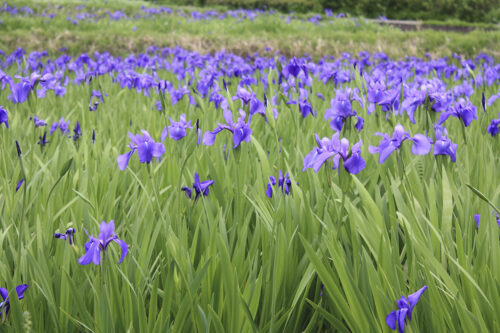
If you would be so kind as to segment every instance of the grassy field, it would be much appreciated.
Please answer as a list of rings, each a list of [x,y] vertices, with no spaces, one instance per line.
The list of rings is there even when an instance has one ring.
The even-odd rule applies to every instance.
[[[329,55],[339,56],[345,51],[356,54],[362,51],[383,52],[394,58],[403,58],[407,56],[423,56],[428,53],[435,57],[449,56],[454,52],[469,57],[484,52],[499,59],[500,31],[484,31],[479,24],[479,30],[470,33],[425,31],[404,32],[393,28],[381,27],[356,18],[338,19],[322,16],[322,20],[316,24],[306,21],[314,14],[298,15],[287,24],[287,14],[262,15],[253,20],[229,17],[223,20],[193,20],[189,13],[196,9],[192,7],[172,7],[173,14],[150,15],[144,19],[145,12],[139,7],[152,5],[144,2],[109,2],[105,10],[95,2],[85,3],[85,7],[77,8],[81,3],[66,1],[57,3],[15,1],[17,7],[27,5],[38,14],[46,13],[45,17],[31,17],[3,15],[0,27],[0,48],[7,52],[13,51],[21,44],[32,50],[57,50],[65,46],[72,54],[100,52],[106,51],[116,55],[125,55],[131,52],[140,52],[150,45],[175,47],[180,46],[200,52],[215,52],[221,49],[241,55],[251,55],[257,52],[262,55],[271,55],[278,51],[287,56],[300,56],[308,54],[316,59]],[[88,13],[104,18],[95,23],[93,19],[83,19],[75,26],[67,18],[75,19],[76,14]],[[127,19],[111,20],[106,12],[112,12],[120,10],[127,15]],[[187,13],[188,18],[176,14],[178,9]],[[46,16],[50,13],[56,13],[55,17],[51,19]],[[64,4],[64,8],[58,9],[58,4]],[[142,18],[134,18],[139,13]]]
[[[495,332],[500,330],[500,230],[496,215],[500,204],[500,136],[489,132],[500,111],[499,91],[500,75],[496,59],[498,32],[479,31],[467,35],[424,32],[408,33],[350,20],[338,20],[323,25],[293,20],[288,24],[274,17],[187,22],[177,15],[131,20],[67,21],[76,14],[76,2],[60,9],[54,18],[1,15],[0,47],[6,54],[0,58],[0,286],[9,290],[9,300],[0,304],[0,332],[390,332],[386,316],[398,309],[397,300],[427,286],[405,323],[405,332]],[[128,252],[119,265],[122,243],[100,243],[100,265],[78,263],[92,249],[84,244],[101,233],[101,222],[114,220],[116,236],[128,244]],[[405,59],[395,61],[379,56],[352,56],[316,61],[320,57],[364,50],[385,52],[390,56],[470,54],[487,51],[493,58]],[[393,132],[399,123],[410,133],[383,164],[370,146],[380,146],[380,131],[398,142]],[[457,144],[455,162],[447,155],[434,155],[446,143],[434,126],[448,110],[456,113],[443,123],[453,144]],[[342,130],[334,130],[324,113],[348,104],[357,112],[344,119]],[[188,197],[181,187],[192,187],[196,173],[201,181],[214,180],[206,195]],[[318,153],[333,152],[317,172],[308,167],[308,156],[320,143]],[[419,134],[432,140],[426,155],[416,156],[412,147]],[[184,114],[191,124],[182,140],[173,140],[178,130],[170,127]],[[139,4],[108,3],[111,12],[123,7],[129,18],[140,10]],[[367,163],[359,172],[348,171],[352,157],[361,158]],[[350,143],[335,145],[314,138],[331,138],[336,132]],[[287,55],[309,53],[311,58],[293,59],[275,57],[276,49]],[[270,57],[241,57],[230,52],[207,54],[221,48],[244,55],[259,52]],[[222,124],[228,125],[209,146],[210,132]],[[74,242],[53,236],[62,233],[75,228]],[[290,182],[272,184],[281,171],[290,175]],[[22,300],[15,297],[15,287],[29,284]],[[125,169],[119,162],[131,149],[134,153]],[[10,53],[20,47],[49,53]],[[145,129],[153,140],[131,138],[129,133],[142,135]],[[153,44],[189,48],[161,49],[145,49]],[[40,2],[38,14],[57,5]],[[472,112],[477,117],[465,126],[462,117]],[[363,129],[355,127],[357,116],[365,119]],[[385,99],[372,99],[378,88]],[[360,156],[353,148],[356,142],[361,142]],[[236,123],[242,109],[247,117]],[[8,128],[4,122],[3,109],[8,116]],[[256,94],[248,97],[241,87]],[[34,123],[35,116],[48,124]],[[65,46],[71,58],[58,48]],[[106,12],[95,4],[97,14]],[[271,182],[271,199],[266,193]],[[348,87],[353,91],[342,99]]]

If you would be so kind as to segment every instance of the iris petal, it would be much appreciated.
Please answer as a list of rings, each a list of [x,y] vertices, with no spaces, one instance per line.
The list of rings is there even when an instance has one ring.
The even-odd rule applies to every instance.
[[[8,297],[8,290],[4,288],[1,288],[0,286],[0,294],[5,301]]]
[[[273,192],[271,183],[269,183],[267,185],[266,194],[269,198],[273,198],[272,197]]]
[[[118,155],[117,162],[120,170],[124,171],[126,168],[129,162],[130,158],[133,153],[133,151],[129,152],[119,156]]]
[[[411,140],[413,141],[412,152],[413,154],[418,155],[425,155],[429,153],[431,149],[431,144],[429,140],[425,135],[421,134],[416,134]]]
[[[129,248],[127,244],[122,240],[118,239],[114,239],[113,241],[119,244],[121,248],[121,252],[122,251],[120,259],[118,263],[119,264],[123,262],[123,260],[128,253],[128,248]]]
[[[86,251],[86,252],[78,261],[79,264],[84,265],[90,264],[92,262],[97,265],[100,261],[99,250],[99,246],[97,240],[93,240],[89,245],[90,245]]]
[[[20,300],[24,298],[24,295],[25,289],[26,291],[29,286],[27,284],[23,284],[16,287],[16,292],[18,296],[18,300],[19,298]]]
[[[397,329],[396,328],[397,322],[397,318],[396,311],[393,311],[387,315],[386,320],[386,324],[393,330]]]
[[[411,321],[411,316],[413,308],[414,308],[417,303],[419,299],[423,293],[428,287],[427,286],[423,286],[423,287],[414,293],[409,295],[408,296],[408,301],[410,306],[409,309],[408,313],[408,317]]]
[[[366,167],[366,163],[362,157],[358,154],[353,154],[350,158],[345,161],[344,166],[347,171],[352,174],[357,174],[361,171]]]

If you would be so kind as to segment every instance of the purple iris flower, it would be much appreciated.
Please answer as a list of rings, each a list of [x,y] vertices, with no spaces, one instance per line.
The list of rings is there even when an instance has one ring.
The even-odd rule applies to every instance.
[[[38,116],[34,115],[36,116],[32,117],[30,115],[30,120],[33,120],[35,127],[35,128],[42,127],[46,126],[48,124],[42,119],[38,118]]]
[[[269,179],[269,181],[267,185],[266,191],[266,195],[270,198],[272,198],[273,192],[272,187],[276,185],[276,178],[274,176],[270,176]]]
[[[404,333],[404,329],[406,317],[410,322],[413,310],[423,292],[427,289],[427,286],[424,286],[416,292],[407,297],[403,296],[397,301],[398,310],[392,311],[386,318],[386,322],[389,327],[394,331],[397,327],[400,333]]]
[[[479,228],[480,219],[481,215],[480,214],[476,214],[475,213],[474,218],[476,222],[476,230],[480,229]]]
[[[377,103],[378,105],[382,106],[382,110],[385,112],[393,110],[396,114],[399,110],[400,106],[399,99],[400,101],[400,88],[396,87],[395,88],[388,90],[384,91]],[[370,108],[370,104],[368,108],[368,113],[371,113]],[[410,116],[410,121],[411,119],[414,123],[414,119],[411,117]],[[375,107],[372,107],[373,112],[375,109]],[[413,113],[410,114],[413,116]]]
[[[252,98],[250,102],[249,113],[249,118],[253,116],[253,115],[257,113],[263,116],[264,117],[266,117],[265,112],[265,107],[264,103],[255,97],[256,98]]]
[[[168,132],[170,137],[175,140],[179,140],[186,136],[186,130],[187,128],[192,129],[191,122],[192,121],[186,121],[186,116],[187,115],[183,114],[180,117],[179,122],[175,122],[171,117],[169,117],[171,125],[168,128]]]
[[[20,82],[16,83],[10,80],[11,95],[7,98],[16,104],[19,103],[24,103],[28,98],[29,93],[34,89],[36,83],[40,77],[37,73],[32,73],[30,79],[22,77]]]
[[[228,107],[223,107],[223,114],[226,121],[228,125],[225,125],[218,123],[218,127],[212,132],[208,131],[204,133],[203,140],[203,144],[209,146],[214,144],[215,138],[218,133],[225,129],[233,133],[233,149],[236,149],[242,141],[250,142],[251,138],[252,131],[249,126],[249,121],[247,124],[245,121],[246,113],[240,109],[240,117],[236,123],[233,123],[232,114]]]
[[[406,112],[411,122],[415,125],[415,112],[419,105],[424,105],[427,94],[426,91],[422,90],[414,89],[410,89],[408,92],[408,96],[404,99],[401,105],[402,110]]]
[[[0,106],[0,124],[3,123],[5,124],[6,128],[9,128],[8,121],[8,115],[7,110],[2,107],[4,106]]]
[[[96,111],[98,107],[99,103],[99,99],[101,103],[104,103],[104,96],[109,96],[105,93],[102,93],[98,90],[93,90],[90,98],[89,105],[89,111]],[[94,103],[93,101],[94,99]]]
[[[59,128],[62,133],[65,134],[69,134],[69,125],[70,121],[65,121],[64,117],[63,117],[58,121],[60,122],[55,122],[51,125],[50,134],[51,136],[55,130],[56,131]]]
[[[25,179],[21,179],[16,186],[16,192],[19,190],[23,183],[24,183]]]
[[[449,155],[452,162],[456,162],[456,154],[457,144],[453,143],[448,137],[448,133],[445,127],[437,124],[436,123],[435,128],[436,140],[434,144],[434,155]]]
[[[355,127],[359,133],[364,127],[364,119],[362,117],[358,116],[357,117],[357,121],[355,125]]]
[[[283,173],[280,169],[279,172],[278,183],[273,175],[269,177],[269,182],[267,185],[266,195],[270,198],[272,198],[273,192],[273,191],[272,187],[278,185],[279,188],[287,195],[289,195],[291,186],[291,180],[288,171],[283,177]]]
[[[391,139],[387,134],[378,132],[374,134],[382,137],[378,147],[373,146],[369,146],[369,153],[374,154],[379,153],[379,163],[382,164],[395,150],[400,149],[402,142],[406,140],[409,140],[413,142],[412,153],[416,155],[425,155],[429,153],[431,149],[431,139],[422,134],[417,134],[411,138],[409,134],[402,125],[398,124],[395,127],[393,134]]]
[[[68,134],[69,132],[69,121],[65,122],[64,123],[64,118],[61,118],[60,122],[59,123],[59,128],[63,134]]]
[[[65,233],[57,233],[59,232],[54,233],[54,238],[66,240],[68,240],[70,245],[74,244],[74,235],[76,231],[74,228],[68,228]]]
[[[119,244],[122,252],[120,257],[119,264],[121,263],[128,252],[128,245],[124,241],[119,239],[114,231],[115,229],[114,221],[112,220],[108,223],[102,220],[100,227],[100,233],[98,237],[89,236],[86,230],[85,231],[88,237],[89,237],[89,241],[85,244],[85,248],[86,252],[78,261],[81,265],[86,265],[92,262],[96,265],[99,264],[101,259],[100,252],[106,251],[109,244],[113,241]]]
[[[295,57],[293,57],[289,62],[285,68],[288,73],[289,74],[294,77],[297,77],[300,72],[302,68],[302,66],[300,65]]]
[[[495,137],[499,132],[500,130],[500,112],[499,114],[499,118],[497,119],[493,119],[487,128],[487,132],[491,134],[491,136]]]
[[[176,90],[172,88],[172,89],[170,92],[171,97],[171,101],[172,105],[176,105],[180,100],[182,100],[185,95],[187,95],[190,100],[191,105],[192,103],[191,101],[192,97],[188,88],[187,87],[187,86],[180,87]]]
[[[294,100],[290,99],[286,104],[290,105],[294,105],[298,104],[299,108],[300,111],[304,119],[309,114],[315,116],[315,113],[309,100],[309,92],[308,90],[303,88],[299,88],[299,95],[298,100]],[[275,114],[275,118],[277,118],[276,113],[278,112],[273,110]]]
[[[192,197],[192,193],[194,190],[195,194],[195,200],[197,200],[200,195],[207,196],[208,196],[209,192],[209,187],[215,182],[212,180],[208,180],[201,182],[200,181],[199,175],[195,172],[194,177],[194,182],[192,188],[186,187],[182,187],[180,190],[185,191],[186,195],[190,198]]]
[[[18,157],[21,157],[22,153],[20,146],[17,140],[15,142],[16,146],[16,150],[17,150]]]
[[[353,108],[352,102],[357,101],[361,107],[362,101],[358,94],[356,90],[353,90],[349,88],[344,89],[346,90],[337,90],[334,98],[330,100],[330,108],[325,111],[325,120],[327,121],[331,119],[330,123],[330,127],[334,130],[339,132],[342,131],[343,124],[348,117],[352,117],[356,116],[356,112]],[[362,128],[361,122],[357,129]]]
[[[209,98],[209,102],[213,102],[215,106],[216,109],[218,109],[220,104],[223,100],[225,100],[223,96],[217,91],[212,91]]]
[[[448,111],[441,113],[438,124],[443,124],[447,120],[450,115],[455,117],[461,119],[466,127],[468,127],[472,121],[472,120],[477,119],[476,111],[477,109],[470,101],[460,98],[453,108],[450,108]]]
[[[301,113],[303,118],[307,117],[308,114],[315,115],[315,113],[311,104],[308,98],[309,94],[308,90],[301,88],[299,88],[299,97],[298,101],[299,109]]]
[[[433,110],[437,112],[444,112],[448,110],[453,102],[453,97],[451,93],[447,91],[442,91],[444,92],[436,92],[429,94],[429,99],[433,102],[432,107]]]
[[[67,84],[68,77],[66,75],[65,81],[62,81],[63,76],[63,72],[58,72],[54,74],[50,73],[46,73],[41,76],[39,81],[41,88],[36,91],[36,96],[39,98],[44,98],[48,90],[53,90],[56,96],[62,96],[66,94],[66,89],[63,85]]]
[[[159,162],[161,157],[165,152],[165,148],[162,142],[163,142],[167,134],[166,127],[162,133],[161,143],[157,143],[153,140],[148,132],[144,130],[141,130],[144,135],[137,134],[135,135],[129,132],[129,137],[131,141],[129,144],[130,152],[118,156],[117,161],[119,168],[123,171],[127,166],[129,162],[131,156],[137,151],[140,163],[150,163],[154,156]]]
[[[59,125],[59,122],[53,122],[51,126],[50,133],[51,136],[53,133],[54,132],[58,129]]]
[[[4,288],[0,288],[0,295],[2,296],[3,300],[0,304],[0,317],[9,312],[10,306],[8,290]],[[26,284],[21,284],[23,285],[18,285],[16,288],[16,292],[19,300],[23,299],[24,297],[24,293],[29,286]]]
[[[460,85],[456,86],[453,88],[453,92],[456,97],[463,95],[467,97],[470,97],[474,92],[474,90],[472,86],[466,81],[465,81]]]
[[[80,125],[78,121],[77,122],[77,123],[73,131],[74,133],[74,134],[72,138],[75,141],[77,141],[82,134]]]
[[[232,97],[233,101],[237,99],[239,99],[243,102],[241,103],[245,104],[245,105],[250,103],[252,99],[256,98],[256,94],[250,90],[251,91],[249,91],[241,86],[242,85],[238,85],[237,88],[236,96],[234,96]]]
[[[39,139],[38,144],[39,144],[43,147],[50,141],[46,140],[46,136],[47,132],[44,132],[43,136],[39,136]]]
[[[356,174],[365,168],[366,164],[364,160],[361,156],[361,150],[362,142],[361,140],[352,147],[350,155],[349,152],[349,141],[345,138],[339,139],[339,133],[335,133],[330,140],[325,137],[320,140],[319,136],[315,134],[316,141],[319,147],[314,147],[312,151],[304,158],[303,165],[303,172],[308,168],[312,168],[317,173],[321,167],[328,159],[333,157],[334,169],[338,169],[340,160],[342,158],[345,169],[352,174]]]

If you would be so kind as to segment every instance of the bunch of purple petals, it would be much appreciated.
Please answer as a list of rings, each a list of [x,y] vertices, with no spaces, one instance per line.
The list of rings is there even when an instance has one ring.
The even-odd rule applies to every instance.
[[[361,150],[362,142],[361,140],[357,143],[353,145],[351,150],[349,153],[349,147],[350,145],[348,139],[343,138],[339,141],[339,133],[335,133],[330,140],[324,136],[321,140],[317,134],[315,136],[318,147],[314,147],[312,151],[304,158],[303,165],[303,172],[308,168],[312,168],[317,173],[321,167],[328,159],[333,158],[333,170],[338,169],[340,160],[342,159],[344,167],[350,174],[356,174],[365,168],[366,164],[361,155]]]
[[[208,196],[209,192],[209,187],[215,182],[212,180],[208,180],[201,182],[198,174],[195,171],[194,178],[194,182],[191,188],[185,186],[180,189],[185,192],[187,197],[191,199],[192,198],[193,190],[195,194],[195,200],[197,200],[200,195],[207,196]]]
[[[288,171],[284,176],[282,171],[280,170],[279,169],[279,173],[278,182],[274,176],[269,176],[269,181],[267,185],[266,194],[269,198],[272,198],[273,194],[273,186],[278,186],[282,191],[284,193],[289,196],[291,185],[291,181]]]
[[[456,161],[456,156],[457,144],[453,143],[448,137],[448,133],[445,127],[437,124],[435,126],[435,131],[436,139],[434,143],[434,148],[433,153],[435,156],[440,155],[448,155],[453,163]]]
[[[369,153],[374,154],[379,153],[379,163],[382,164],[395,150],[399,150],[403,141],[408,140],[413,141],[412,152],[415,155],[425,155],[429,153],[431,149],[431,139],[422,134],[416,134],[412,138],[402,125],[398,124],[395,127],[392,138],[388,135],[384,133],[376,133],[374,134],[382,137],[378,147],[373,146],[369,146]]]
[[[28,118],[31,120],[33,120],[35,127],[35,128],[42,127],[46,126],[47,124],[44,120],[39,118],[39,117],[35,115],[35,116]]]
[[[68,228],[65,233],[60,233],[58,232],[54,233],[54,238],[66,240],[68,240],[68,241],[70,245],[74,244],[74,235],[76,231],[74,228]]]
[[[40,77],[40,75],[36,73],[32,73],[30,77],[28,78],[18,76],[14,76],[20,79],[20,82],[16,83],[9,77],[9,82],[11,90],[11,95],[8,96],[8,99],[12,101],[15,104],[19,103],[23,103],[27,100],[30,93],[34,88]]]
[[[85,244],[85,248],[86,252],[78,261],[81,265],[86,265],[91,263],[91,262],[98,266],[101,260],[101,252],[106,251],[108,246],[112,241],[118,243],[120,246],[122,251],[120,259],[119,264],[121,263],[128,252],[128,245],[124,241],[119,239],[114,231],[115,229],[114,221],[112,220],[108,223],[102,220],[100,227],[100,233],[97,239],[93,235],[89,236],[86,230],[85,231],[88,237],[89,237],[89,241]]]
[[[168,128],[168,132],[170,137],[174,140],[179,140],[186,136],[186,129],[192,129],[191,122],[192,121],[186,121],[186,116],[187,115],[183,114],[180,117],[179,122],[174,121],[170,116],[169,119],[171,124]]]
[[[0,295],[3,299],[3,300],[0,304],[0,317],[1,317],[5,314],[7,314],[10,308],[9,294],[7,289],[3,288],[0,287]],[[24,297],[24,293],[29,286],[26,284],[21,284],[23,285],[18,285],[16,288],[16,292],[19,300],[23,299]]]
[[[330,126],[333,130],[341,132],[345,121],[350,117],[357,117],[357,122],[355,126],[358,132],[362,130],[364,123],[363,118],[359,117],[353,107],[352,102],[355,101],[362,107],[363,103],[357,92],[357,89],[355,90],[348,88],[343,89],[345,90],[336,90],[335,98],[331,99],[330,104],[331,107],[325,111],[324,117],[327,122],[331,118]]]
[[[167,132],[166,127],[162,133],[161,138],[161,142],[157,143],[153,140],[150,134],[146,130],[141,130],[143,135],[137,134],[135,135],[129,132],[129,137],[131,141],[129,144],[130,152],[118,156],[117,161],[120,170],[125,170],[127,166],[132,155],[137,151],[140,162],[149,164],[155,157],[159,162],[161,157],[165,152],[165,148],[163,142],[167,136]]]
[[[51,126],[50,131],[50,135],[54,135],[52,134],[58,129],[60,129],[61,133],[66,135],[69,134],[69,125],[70,121],[65,121],[64,117],[60,118],[59,122],[54,122]]]
[[[216,135],[223,130],[229,130],[233,135],[233,149],[235,149],[239,146],[242,141],[250,142],[251,138],[252,131],[249,126],[249,121],[245,123],[246,114],[241,108],[239,112],[240,116],[235,124],[233,121],[233,117],[232,113],[229,108],[223,108],[223,114],[226,121],[227,125],[222,124],[218,123],[218,127],[212,131],[208,131],[204,133],[203,140],[203,145],[213,145],[215,141]]]
[[[491,136],[495,137],[500,131],[500,112],[497,119],[493,119],[487,128],[487,133],[491,134]]]
[[[468,127],[473,120],[477,120],[477,116],[476,112],[477,108],[468,100],[461,98],[456,102],[455,106],[449,108],[449,110],[442,113],[441,114],[438,122],[440,126],[447,120],[449,116],[453,116],[457,118],[461,119],[465,126]]]
[[[394,331],[397,327],[400,333],[404,333],[405,321],[406,319],[411,320],[413,308],[414,308],[423,292],[427,289],[427,286],[424,286],[416,292],[412,294],[407,297],[403,296],[397,301],[398,310],[392,311],[386,318],[386,322],[389,327]]]
[[[89,111],[96,111],[98,107],[99,103],[99,101],[102,103],[104,103],[104,96],[109,96],[105,93],[102,93],[98,90],[93,90],[90,98],[89,105]]]

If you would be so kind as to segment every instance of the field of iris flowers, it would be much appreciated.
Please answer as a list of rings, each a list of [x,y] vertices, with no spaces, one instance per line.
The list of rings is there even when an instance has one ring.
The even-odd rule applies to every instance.
[[[187,332],[307,331],[374,332],[397,330],[411,332],[494,332],[500,330],[500,212],[500,64],[484,53],[469,59],[460,57],[391,59],[383,53],[344,54],[335,58],[240,56],[226,52],[203,54],[181,48],[150,47],[143,52],[119,58],[106,53],[68,55],[64,52],[27,52],[21,48],[0,56],[0,331]]]

